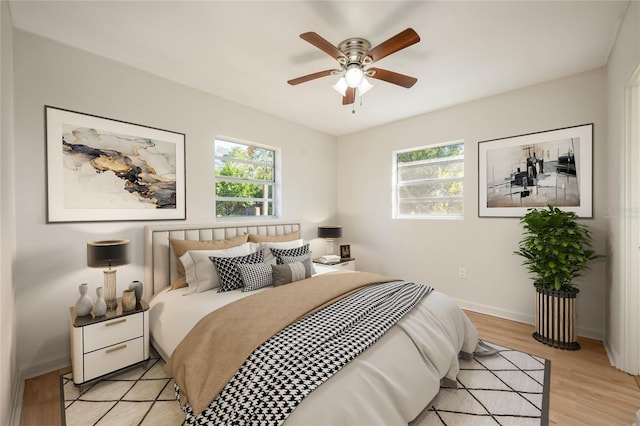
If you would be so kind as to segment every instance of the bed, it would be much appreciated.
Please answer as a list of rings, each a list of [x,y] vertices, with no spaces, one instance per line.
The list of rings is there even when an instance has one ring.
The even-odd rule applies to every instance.
[[[422,292],[401,314],[358,352],[328,376],[314,384],[282,417],[255,417],[246,423],[285,423],[289,425],[368,424],[392,425],[409,423],[420,414],[437,393],[442,382],[454,383],[459,370],[458,359],[460,354],[470,354],[475,350],[478,340],[476,329],[451,298],[427,286],[361,272],[339,271],[313,264],[312,275],[289,284],[276,287],[266,286],[252,291],[232,290],[220,293],[215,288],[195,293],[191,287],[171,288],[180,275],[173,244],[179,239],[187,242],[230,241],[246,235],[255,235],[258,241],[286,241],[288,235],[302,236],[300,223],[271,222],[258,224],[200,225],[162,225],[145,227],[145,298],[150,301],[150,341],[165,361],[177,383],[186,384],[184,371],[198,367],[201,376],[217,376],[215,380],[223,380],[227,385],[203,389],[216,389],[212,395],[200,390],[188,395],[178,386],[178,396],[185,405],[187,423],[206,421],[207,416],[221,422],[220,412],[246,410],[238,404],[245,398],[253,399],[255,390],[242,381],[246,375],[254,386],[273,381],[272,365],[252,371],[254,360],[249,356],[228,383],[221,366],[228,352],[235,352],[234,340],[215,340],[219,345],[204,346],[207,339],[198,334],[216,327],[204,324],[207,319],[218,325],[231,308],[246,309],[248,321],[260,322],[261,308],[270,300],[286,300],[315,292],[331,292],[333,287],[355,286],[343,296],[333,299],[334,295],[326,296],[328,300],[336,300],[331,309],[340,304],[362,305],[358,297],[370,289],[391,288],[398,292],[405,291]],[[234,403],[216,411],[213,402],[203,410],[202,401],[218,401],[226,395]],[[282,305],[266,310],[286,317],[295,304],[288,302],[285,310]],[[308,264],[294,259],[289,269],[303,274],[300,264]],[[203,358],[191,359],[197,351],[210,356],[203,365]],[[276,336],[250,354],[259,358],[265,355],[254,355],[279,336]],[[315,309],[307,318],[321,316],[327,309]],[[306,366],[300,373],[308,380],[307,373],[317,368]],[[342,351],[343,344],[322,357]],[[243,349],[229,355],[244,358]],[[285,392],[277,389],[266,389],[266,393]],[[185,350],[186,344],[203,346]],[[371,325],[385,322],[373,319]],[[260,380],[261,373],[270,379]],[[293,374],[288,371],[276,374]]]

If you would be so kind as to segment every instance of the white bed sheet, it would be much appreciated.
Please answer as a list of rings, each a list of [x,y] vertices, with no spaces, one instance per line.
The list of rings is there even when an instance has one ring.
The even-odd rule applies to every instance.
[[[304,399],[297,409],[287,418],[286,425],[361,425],[405,425],[415,418],[437,394],[443,376],[454,380],[459,371],[458,355],[460,351],[470,353],[474,351],[478,341],[478,335],[474,326],[452,299],[435,290],[406,315],[375,344]],[[150,331],[153,344],[165,359],[170,356],[181,340],[202,316],[214,309],[241,298],[256,294],[252,292],[233,291],[224,293],[211,291],[183,296],[188,288],[161,292],[150,301]]]
[[[150,303],[150,332],[153,345],[165,360],[170,356],[187,332],[206,314],[224,305],[264,290],[265,288],[250,292],[244,292],[240,290],[219,293],[214,289],[199,293],[188,294],[191,288],[186,287],[172,290],[168,287],[153,297]],[[349,271],[340,271],[321,265],[314,264],[316,275],[332,272],[337,273],[349,273]]]
[[[435,291],[426,297],[411,311],[407,314],[376,343],[307,396],[285,422],[287,426],[340,425],[406,425],[417,417],[437,394],[440,387],[440,381],[444,376],[454,381],[459,371],[458,352],[473,353],[478,341],[478,335],[474,326],[452,299],[442,293]]]
[[[220,293],[215,289],[199,293],[189,294],[190,289],[186,287],[172,290],[168,288],[156,295],[150,302],[150,331],[152,344],[163,358],[167,360],[183,338],[200,319],[210,312],[232,302],[262,291],[268,288],[261,289],[251,292],[244,292],[237,290]]]

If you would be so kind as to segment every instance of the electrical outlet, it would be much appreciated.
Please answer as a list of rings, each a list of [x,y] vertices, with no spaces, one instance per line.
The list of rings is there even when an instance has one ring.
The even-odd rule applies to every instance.
[[[459,267],[458,272],[458,277],[461,279],[466,279],[467,277],[467,271],[466,267]]]

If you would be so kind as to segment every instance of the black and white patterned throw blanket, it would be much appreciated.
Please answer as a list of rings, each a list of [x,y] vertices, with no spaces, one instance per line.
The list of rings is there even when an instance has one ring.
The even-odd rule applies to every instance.
[[[199,416],[195,416],[189,404],[183,407],[186,425],[279,425],[286,419],[307,395],[374,343],[425,296],[434,290],[428,286],[402,281],[371,285],[288,326],[256,349],[215,399]],[[176,392],[179,396],[180,389],[176,386]]]

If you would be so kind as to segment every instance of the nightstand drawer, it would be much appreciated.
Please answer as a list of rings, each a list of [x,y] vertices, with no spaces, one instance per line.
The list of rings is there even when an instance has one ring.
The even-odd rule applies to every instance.
[[[319,262],[318,259],[314,259],[314,263],[319,266],[323,268],[328,268],[335,270],[352,271],[356,271],[356,258],[350,258],[348,259],[344,259],[337,263],[333,263],[329,264]]]
[[[144,360],[143,337],[140,337],[133,340],[126,341],[121,343],[86,354],[84,358],[84,382]]]
[[[356,269],[355,260],[351,260],[353,261],[348,261],[339,263],[331,266],[333,267],[333,268],[337,270],[344,270],[355,271]]]
[[[144,335],[143,324],[143,314],[136,314],[128,315],[97,323],[84,327],[84,353],[88,353],[106,347],[142,336]]]

